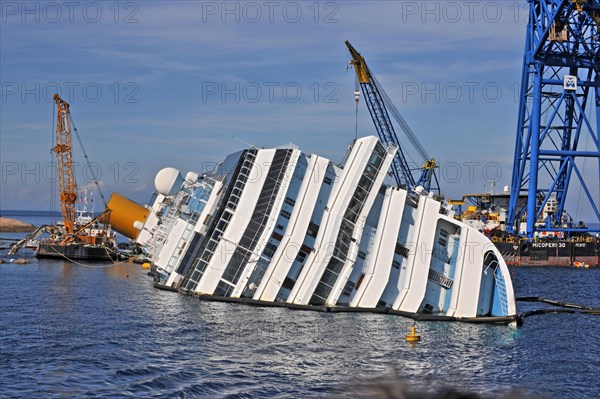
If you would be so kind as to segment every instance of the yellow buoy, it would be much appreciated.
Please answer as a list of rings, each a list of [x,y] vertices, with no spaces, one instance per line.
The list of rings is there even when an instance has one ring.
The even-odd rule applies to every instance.
[[[405,339],[409,342],[415,342],[420,341],[420,335],[416,333],[416,327],[414,323],[413,324],[411,328],[411,332],[410,333],[406,335]]]
[[[146,262],[142,264],[142,268],[145,269],[150,269],[151,265],[150,263]]]

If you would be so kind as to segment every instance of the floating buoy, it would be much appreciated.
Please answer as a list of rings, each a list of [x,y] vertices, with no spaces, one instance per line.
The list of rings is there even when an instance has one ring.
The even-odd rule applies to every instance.
[[[409,342],[416,342],[420,341],[421,337],[416,331],[416,327],[414,323],[413,322],[410,333],[406,335],[405,339]]]
[[[147,262],[146,262],[142,264],[142,268],[145,269],[149,269],[151,268],[151,264]]]

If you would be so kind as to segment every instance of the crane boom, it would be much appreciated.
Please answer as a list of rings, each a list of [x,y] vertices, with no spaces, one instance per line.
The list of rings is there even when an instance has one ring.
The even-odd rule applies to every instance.
[[[75,206],[77,199],[77,186],[74,175],[73,168],[72,146],[71,133],[71,123],[69,117],[69,104],[65,101],[57,94],[53,95],[57,108],[56,133],[56,143],[52,150],[55,152],[57,164],[59,192],[60,197],[61,211],[64,226],[66,234],[71,234],[74,232],[75,218]]]
[[[373,120],[379,136],[382,142],[394,144],[398,149],[395,157],[392,163],[392,172],[398,185],[411,188],[415,186],[415,181],[396,134],[382,96],[362,55],[347,41],[345,42],[353,59],[351,62],[355,69],[361,89],[365,98],[369,112]]]
[[[439,194],[439,183],[435,174],[436,161],[428,156],[423,147],[412,130],[396,108],[383,88],[369,69],[363,56],[346,40],[345,43],[352,57],[351,63],[355,69],[361,89],[366,101],[368,109],[380,138],[385,143],[393,144],[399,148],[392,163],[392,172],[398,185],[404,187],[413,188],[420,185],[430,192],[432,186],[432,181],[436,181],[434,188]],[[423,160],[422,172],[420,178],[416,180],[407,160],[393,125],[390,115],[391,114]]]

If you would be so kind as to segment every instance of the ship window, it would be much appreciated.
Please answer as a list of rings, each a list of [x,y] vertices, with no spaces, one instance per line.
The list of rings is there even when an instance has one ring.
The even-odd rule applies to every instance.
[[[377,173],[377,169],[371,165],[367,165],[365,169],[364,176],[366,176],[370,178],[371,179],[375,178],[374,177]]]
[[[230,221],[232,216],[232,213],[230,212],[224,212],[222,216],[222,219],[228,221]]]
[[[286,277],[282,285],[282,287],[287,289],[292,290],[294,286],[295,283],[296,282],[288,277]]]
[[[214,251],[214,250],[217,246],[217,242],[212,240],[210,240],[207,245],[206,248],[208,251]]]
[[[217,225],[216,229],[220,231],[224,231],[224,230],[227,226],[227,222],[223,220],[221,220]]]
[[[284,226],[280,224],[277,224],[276,229],[277,229],[281,231],[285,230],[284,229]]]
[[[301,251],[300,251],[297,256],[295,260],[299,262],[299,263],[303,263],[305,261],[307,254]]]
[[[295,200],[291,199],[293,198],[286,197],[285,199],[285,203],[293,207],[295,204]]]
[[[330,185],[332,184],[332,179],[328,177],[325,177],[323,181],[325,184]]]
[[[200,213],[196,211],[194,211],[191,216],[190,219],[194,222],[195,222],[199,219]]]
[[[205,218],[205,219],[203,223],[204,225],[208,225],[210,220],[210,215],[207,215]]]
[[[397,242],[395,249],[395,254],[402,256],[406,258],[408,257],[409,252],[408,248],[404,247],[402,244],[398,243]]]
[[[288,212],[284,210],[281,211],[281,216],[287,219],[289,219],[291,216],[292,215]]]
[[[310,221],[307,231],[307,235],[311,236],[316,238],[317,234],[318,234],[319,226],[311,222]]]
[[[350,296],[355,286],[355,283],[351,281],[348,281],[345,286],[343,290],[342,295]]]
[[[267,243],[265,247],[264,253],[263,253],[265,257],[272,258],[272,257],[277,249],[277,246],[276,246],[271,243]]]
[[[358,258],[363,260],[367,257],[366,256],[365,252],[361,251],[359,251],[357,257],[358,255]]]
[[[392,265],[394,268],[399,270],[401,265],[399,264],[401,263],[396,260],[393,260],[392,263]]]
[[[371,157],[369,161],[369,163],[373,165],[374,167],[378,169],[381,165],[383,161],[383,160],[381,157],[374,153]]]

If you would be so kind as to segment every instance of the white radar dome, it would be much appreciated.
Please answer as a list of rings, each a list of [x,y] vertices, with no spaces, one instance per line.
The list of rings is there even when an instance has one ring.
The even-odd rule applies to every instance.
[[[192,172],[191,171],[186,174],[186,180],[191,183],[195,183],[198,181],[199,177],[198,173]]]
[[[163,169],[158,172],[155,178],[155,187],[158,193],[167,196],[171,196],[177,193],[181,186],[184,180],[178,169],[168,167]]]

